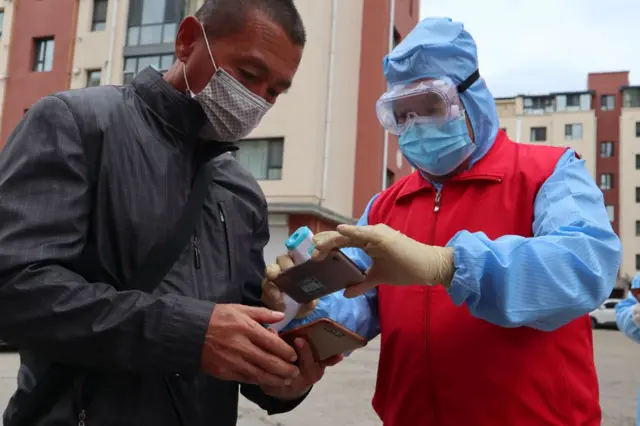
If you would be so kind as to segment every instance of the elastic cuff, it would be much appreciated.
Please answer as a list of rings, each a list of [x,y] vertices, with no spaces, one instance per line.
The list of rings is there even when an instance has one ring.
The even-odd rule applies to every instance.
[[[162,297],[163,302],[167,304],[171,313],[160,320],[159,331],[159,350],[150,355],[153,362],[158,363],[161,369],[174,373],[180,373],[194,375],[201,373],[201,360],[202,350],[211,315],[216,303],[178,295],[169,294]]]

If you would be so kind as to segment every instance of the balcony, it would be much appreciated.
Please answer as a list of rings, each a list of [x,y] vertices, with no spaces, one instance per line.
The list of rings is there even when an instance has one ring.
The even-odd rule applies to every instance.
[[[590,92],[575,92],[573,93],[560,93],[538,96],[523,96],[523,113],[526,115],[541,115],[559,112],[578,112],[591,110],[591,102],[592,96]]]
[[[640,87],[628,87],[622,89],[623,93],[623,108],[640,108]]]

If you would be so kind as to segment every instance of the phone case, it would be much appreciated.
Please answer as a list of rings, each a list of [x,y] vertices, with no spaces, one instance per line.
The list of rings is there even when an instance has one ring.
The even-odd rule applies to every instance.
[[[318,361],[322,361],[333,356],[364,347],[367,343],[366,339],[337,323],[327,318],[321,318],[303,326],[297,328],[280,334],[281,338],[292,346],[295,338],[305,338],[310,344],[314,357]]]
[[[288,269],[278,276],[274,282],[280,289],[298,303],[305,303],[347,287],[364,281],[366,276],[348,257],[341,252],[336,252],[319,261],[310,260]]]

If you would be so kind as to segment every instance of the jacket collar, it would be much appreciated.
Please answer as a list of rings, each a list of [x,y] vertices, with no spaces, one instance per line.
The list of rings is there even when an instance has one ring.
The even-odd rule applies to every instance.
[[[203,110],[197,102],[186,95],[180,92],[163,79],[162,75],[157,71],[149,66],[137,74],[132,83],[134,89],[143,101],[147,104],[154,114],[167,124],[182,134],[193,137],[197,135],[206,123],[207,118]]]
[[[447,181],[442,185],[448,185],[463,181],[484,181],[497,183],[501,183],[507,170],[508,165],[503,162],[507,159],[502,158],[502,151],[506,144],[510,142],[503,131],[499,131],[493,144],[488,153],[484,156],[469,169],[454,177]],[[421,175],[419,171],[415,171],[409,177],[399,192],[395,202],[397,202],[404,198],[423,191],[432,191],[435,189],[433,185]]]

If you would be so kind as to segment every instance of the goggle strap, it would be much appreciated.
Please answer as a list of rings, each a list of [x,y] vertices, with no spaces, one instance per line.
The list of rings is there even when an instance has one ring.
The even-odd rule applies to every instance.
[[[479,70],[475,70],[470,76],[457,86],[457,90],[460,95],[464,92],[481,77],[480,76]]]

